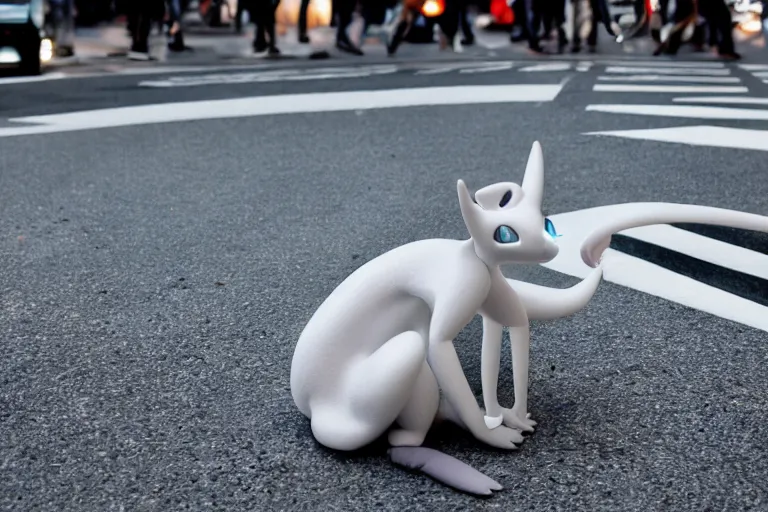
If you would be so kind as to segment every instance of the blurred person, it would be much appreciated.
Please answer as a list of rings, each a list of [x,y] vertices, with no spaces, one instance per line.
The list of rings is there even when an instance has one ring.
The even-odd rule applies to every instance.
[[[248,3],[250,18],[252,22],[256,25],[256,30],[253,45],[254,52],[258,54],[266,54],[271,56],[275,56],[281,54],[277,46],[275,27],[276,22],[275,15],[276,10],[279,6],[280,0],[250,0]]]
[[[153,21],[162,19],[164,8],[163,0],[133,0],[127,4],[128,16],[128,26],[131,33],[132,44],[127,57],[131,60],[144,61],[155,60],[150,56],[149,41],[149,37]]]
[[[441,33],[440,47],[445,48],[451,43],[455,52],[461,51],[459,42],[456,38],[459,28],[460,4],[461,0],[444,0],[444,11],[441,15],[436,17],[436,21]],[[388,55],[393,56],[402,42],[404,40],[416,19],[420,14],[426,0],[404,0],[398,21],[394,32],[387,47]]]
[[[729,60],[737,60],[742,57],[736,52],[732,34],[733,28],[732,17],[730,11],[726,5],[724,0],[698,0],[700,14],[707,20],[710,31],[710,44],[715,43],[719,57]]]
[[[463,37],[461,41],[462,45],[470,46],[474,44],[475,38],[471,23],[469,19],[469,8],[472,0],[459,0],[459,22]]]
[[[362,50],[351,41],[348,34],[348,30],[353,18],[354,12],[357,6],[357,0],[334,0],[334,6],[336,13],[336,26],[337,30],[336,39],[336,47],[341,50],[356,55],[363,55]]]
[[[175,52],[180,52],[189,49],[184,42],[182,26],[181,24],[184,12],[186,12],[188,5],[188,0],[167,0],[167,8],[169,17],[168,40],[168,49]]]

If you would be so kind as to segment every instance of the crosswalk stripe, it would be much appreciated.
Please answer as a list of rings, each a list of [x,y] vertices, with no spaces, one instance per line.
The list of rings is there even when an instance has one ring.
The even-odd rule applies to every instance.
[[[705,83],[740,83],[741,79],[737,77],[725,76],[701,76],[699,77],[667,75],[627,75],[625,76],[618,75],[614,76],[599,76],[598,80],[606,81],[647,82],[682,82]]]
[[[607,60],[599,62],[599,64],[610,66],[627,66],[650,67],[655,68],[659,67],[666,68],[688,68],[711,69],[725,68],[724,63],[718,62],[702,62],[680,61],[647,61],[625,60]]]
[[[636,85],[614,84],[596,84],[592,90],[596,92],[633,92],[656,93],[732,93],[736,94],[749,92],[748,87],[738,86],[689,86],[667,85]]]
[[[760,109],[756,110],[750,109],[721,107],[699,106],[669,105],[611,104],[596,104],[587,106],[586,110],[607,113],[626,114],[665,117],[700,119],[741,120],[768,120],[768,110]]]
[[[673,68],[645,67],[616,66],[614,67],[607,67],[606,72],[617,74],[627,74],[650,73],[655,74],[686,75],[718,76],[731,75],[730,69],[717,69],[683,68],[679,67]]]
[[[729,97],[684,97],[674,98],[672,102],[695,103],[712,103],[735,104],[747,104],[768,105],[768,98],[752,97]]]

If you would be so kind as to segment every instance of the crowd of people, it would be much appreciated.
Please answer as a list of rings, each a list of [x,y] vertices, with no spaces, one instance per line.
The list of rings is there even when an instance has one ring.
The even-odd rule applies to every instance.
[[[738,59],[733,40],[731,14],[724,0],[676,0],[674,12],[669,12],[669,0],[660,0],[659,14],[663,23],[673,25],[667,36],[659,44],[657,53],[675,54],[681,44],[683,30],[690,25],[696,26],[691,43],[702,49],[706,40],[724,59]],[[357,55],[363,55],[363,50],[349,38],[349,29],[355,11],[359,8],[364,21],[364,36],[370,26],[382,24],[389,9],[399,10],[387,44],[388,55],[394,55],[423,10],[426,0],[369,0],[332,0],[332,26],[336,26],[336,48]],[[580,52],[582,45],[579,27],[574,27],[572,39],[568,41],[565,28],[566,18],[566,0],[517,0],[512,3],[514,23],[510,37],[512,42],[525,42],[531,52],[538,54],[546,53],[540,41],[556,33],[558,51],[562,53],[569,44],[572,52]],[[185,50],[181,20],[190,0],[131,0],[129,4],[128,23],[132,39],[130,58],[137,60],[150,60],[148,40],[153,20],[164,19],[167,25],[168,47],[173,51]],[[244,12],[256,26],[253,52],[273,55],[279,54],[275,27],[277,9],[281,0],[239,0],[235,24],[240,31]],[[442,11],[432,19],[440,29],[441,46],[457,49],[474,44],[475,36],[467,13],[473,0],[439,0]],[[579,11],[588,5],[587,16],[592,26],[585,42],[590,51],[595,51],[599,32],[603,26],[614,37],[607,0],[572,0],[574,9],[573,23],[580,23],[583,18]],[[301,0],[298,23],[298,43],[310,43],[307,28],[307,13],[311,0]],[[764,8],[763,17],[768,14]]]

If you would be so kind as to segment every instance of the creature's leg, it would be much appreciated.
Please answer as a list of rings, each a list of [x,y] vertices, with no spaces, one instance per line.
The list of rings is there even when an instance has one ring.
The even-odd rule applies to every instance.
[[[529,356],[530,335],[529,328],[526,324],[520,327],[509,327],[509,333],[512,350],[513,376],[515,400],[513,407],[510,411],[504,411],[504,424],[532,432],[536,422],[530,419],[527,411]]]
[[[370,356],[356,363],[345,376],[335,395],[326,400],[311,404],[311,424],[313,433],[318,442],[330,448],[341,450],[355,450],[373,441],[387,430],[398,417],[409,401],[419,378],[426,356],[425,342],[421,335],[411,330],[392,338]]]
[[[397,418],[397,423],[402,428],[392,430],[389,434],[389,441],[392,446],[420,446],[424,440],[435,419],[440,400],[438,384],[428,364],[424,361],[417,380],[409,400]]]

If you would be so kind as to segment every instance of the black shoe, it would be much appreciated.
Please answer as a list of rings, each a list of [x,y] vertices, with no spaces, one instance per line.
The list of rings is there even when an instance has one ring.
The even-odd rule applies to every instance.
[[[474,36],[468,36],[470,37],[466,37],[461,40],[461,45],[464,46],[469,46],[474,45],[475,41]]]
[[[276,57],[280,55],[281,53],[277,47],[275,46],[271,46],[268,50],[268,55],[272,57]]]
[[[298,37],[298,42],[302,44],[305,44],[310,43],[310,38],[306,35],[308,34],[300,34]]]
[[[336,46],[339,49],[348,53],[361,56],[364,54],[361,49],[354,45],[352,42],[345,38],[337,39]]]

